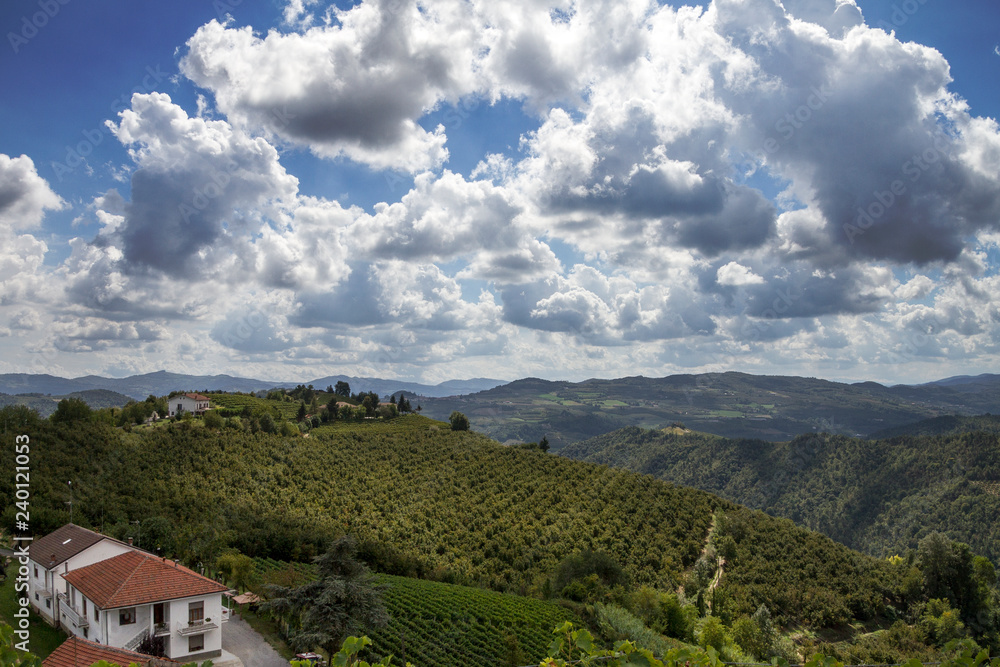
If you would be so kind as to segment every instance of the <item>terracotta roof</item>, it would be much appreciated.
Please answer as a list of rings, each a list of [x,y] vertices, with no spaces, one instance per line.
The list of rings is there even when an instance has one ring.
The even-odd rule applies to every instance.
[[[64,575],[64,579],[79,590],[97,606],[104,609],[118,608],[226,591],[227,587],[171,561],[136,551],[131,551],[90,565],[73,570]]]
[[[209,401],[209,398],[200,394],[194,393],[187,393],[183,395],[197,401]]]
[[[134,663],[145,665],[151,661],[168,664],[179,664],[174,661],[103,645],[74,636],[65,641],[42,662],[43,667],[88,667],[101,660],[124,667]]]
[[[29,547],[29,556],[31,560],[47,568],[58,565],[100,541],[106,539],[115,542],[119,541],[73,524],[66,524],[48,535],[33,541]]]

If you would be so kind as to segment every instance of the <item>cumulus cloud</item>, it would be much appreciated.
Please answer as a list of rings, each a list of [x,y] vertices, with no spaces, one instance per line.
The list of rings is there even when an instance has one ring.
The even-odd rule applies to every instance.
[[[163,94],[139,95],[110,127],[132,157],[130,192],[107,191],[88,206],[99,230],[89,242],[77,238],[57,274],[66,289],[53,345],[66,351],[169,350],[186,363],[196,363],[206,351],[164,322],[200,327],[213,352],[248,363],[353,364],[358,368],[406,367],[419,374],[429,364],[458,364],[472,356],[513,355],[527,370],[562,362],[566,369],[733,366],[776,368],[793,363],[837,369],[901,359],[967,359],[999,348],[995,246],[1000,235],[1000,125],[977,115],[952,91],[949,65],[941,53],[867,25],[855,0],[725,0],[678,8],[650,1],[364,0],[344,10],[311,0],[287,0],[281,25],[265,32],[212,21],[190,37],[180,71],[206,93],[194,118]],[[413,189],[366,209],[300,193],[277,148],[309,150],[337,169],[397,169],[413,173]],[[523,106],[521,140],[466,171],[448,163],[447,136],[430,115],[471,99]],[[16,276],[38,271],[47,248],[24,232],[62,204],[23,157],[0,165],[21,178],[0,178],[0,228],[21,260]],[[225,286],[231,301],[193,287],[208,279]],[[267,303],[253,324],[241,303]]]
[[[361,3],[348,10],[334,10],[335,22],[286,35],[273,30],[261,39],[249,28],[233,28],[214,21],[200,28],[187,44],[188,51],[181,61],[181,71],[198,85],[213,92],[219,109],[235,124],[268,132],[327,157],[344,156],[375,167],[417,171],[437,166],[447,159],[443,129],[424,130],[416,121],[443,101],[454,101],[473,90],[474,24],[466,19],[468,12],[464,2],[447,2],[420,4],[414,1],[380,0]],[[291,4],[285,18],[295,19],[304,11],[301,1]]]
[[[191,118],[165,94],[133,95],[131,108],[121,111],[119,124],[109,124],[113,133],[127,147],[137,167],[131,178],[131,197],[125,208],[124,220],[114,230],[120,242],[125,268],[154,269],[173,276],[200,277],[233,264],[234,239],[257,232],[268,205],[275,201],[294,199],[298,181],[279,164],[277,151],[262,138],[250,138],[226,122]]]
[[[10,231],[18,231],[34,229],[39,226],[47,210],[59,210],[65,207],[65,202],[52,191],[48,183],[39,176],[30,157],[23,155],[13,158],[0,152],[0,228]]]
[[[732,261],[718,269],[717,274],[717,278],[720,285],[735,286],[742,286],[762,284],[765,282],[763,278],[755,273],[750,269],[734,261]]]
[[[47,211],[62,210],[66,204],[37,173],[33,161],[26,154],[14,159],[0,152],[0,305],[14,304],[37,294],[44,280],[41,274],[42,267],[48,247],[46,243],[25,232],[39,228]]]

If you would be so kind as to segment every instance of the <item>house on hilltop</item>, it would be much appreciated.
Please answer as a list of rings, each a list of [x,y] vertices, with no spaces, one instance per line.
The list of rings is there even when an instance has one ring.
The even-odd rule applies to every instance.
[[[29,578],[29,593],[30,603],[35,612],[52,625],[59,626],[64,620],[61,616],[60,603],[66,589],[64,577],[67,572],[134,550],[131,545],[73,524],[66,524],[48,535],[33,541],[28,549],[32,568]]]
[[[190,412],[196,415],[203,415],[206,411],[210,409],[210,399],[200,394],[194,393],[188,393],[186,394],[178,395],[168,399],[169,412],[169,416],[173,417],[184,412]]]
[[[197,662],[222,656],[222,624],[228,621],[228,610],[222,606],[222,595],[228,588],[170,560],[137,551],[131,551],[70,571],[63,575],[66,585],[65,604],[61,607],[69,621],[62,626],[71,634],[106,645],[134,650],[148,637],[163,638],[165,656],[183,662]]]
[[[103,645],[74,636],[65,641],[42,662],[43,667],[89,667],[99,661],[105,661],[110,664],[122,667],[128,667],[132,664],[136,664],[142,667],[176,667],[180,664],[174,661]]]

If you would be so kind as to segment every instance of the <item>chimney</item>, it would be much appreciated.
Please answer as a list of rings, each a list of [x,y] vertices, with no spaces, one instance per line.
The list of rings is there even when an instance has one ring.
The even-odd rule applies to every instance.
[[[133,545],[133,539],[132,537],[128,537],[128,545],[131,546]]]

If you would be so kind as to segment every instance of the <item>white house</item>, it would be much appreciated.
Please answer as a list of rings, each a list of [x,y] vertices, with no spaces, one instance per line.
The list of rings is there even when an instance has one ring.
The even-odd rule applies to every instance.
[[[210,399],[202,395],[194,393],[188,393],[175,396],[168,399],[169,413],[170,418],[186,411],[198,415],[204,414],[210,407]]]
[[[130,545],[73,524],[67,524],[48,535],[33,541],[29,548],[29,557],[32,568],[29,578],[29,595],[32,608],[49,623],[58,626],[61,622],[59,593],[65,591],[64,577],[67,572],[133,550]]]
[[[182,662],[198,662],[222,656],[222,624],[228,620],[228,611],[222,606],[222,595],[226,587],[174,562],[139,551],[130,551],[71,571],[63,575],[66,585],[65,592],[59,594],[62,599],[60,613],[66,616],[61,625],[71,634],[102,644],[135,651],[146,637],[163,637],[165,657]]]

